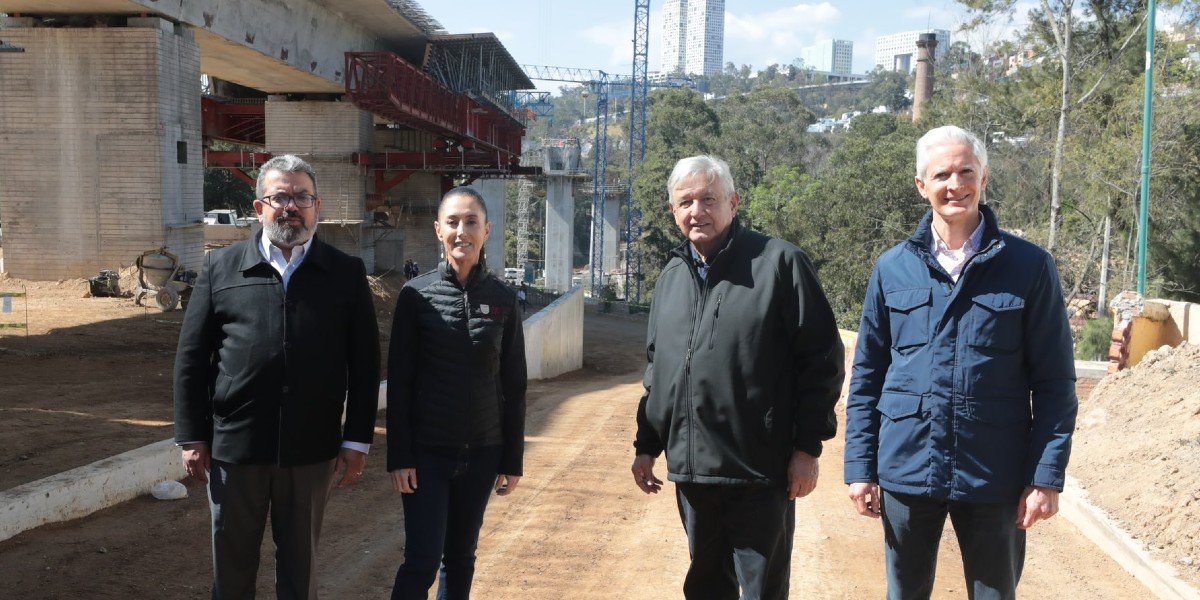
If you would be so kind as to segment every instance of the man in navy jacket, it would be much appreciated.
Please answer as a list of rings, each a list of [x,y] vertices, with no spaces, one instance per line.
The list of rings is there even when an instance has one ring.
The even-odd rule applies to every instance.
[[[980,203],[988,178],[986,149],[976,136],[951,125],[932,130],[918,141],[916,187],[931,206],[912,237],[883,254],[875,266],[865,299],[847,406],[845,480],[858,513],[883,519],[889,598],[928,598],[932,592],[938,544],[947,514],[951,518],[961,549],[969,594],[973,599],[1014,598],[1024,559],[1025,529],[1057,513],[1077,410],[1071,336],[1055,263],[1043,249],[1000,230],[995,214]]]

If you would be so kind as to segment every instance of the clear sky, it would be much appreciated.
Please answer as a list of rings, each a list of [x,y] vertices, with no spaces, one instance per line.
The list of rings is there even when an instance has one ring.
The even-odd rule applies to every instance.
[[[861,74],[873,69],[875,37],[890,33],[927,28],[950,29],[952,40],[961,39],[956,30],[966,14],[954,0],[854,0],[800,3],[789,0],[726,0],[724,63],[749,64],[758,69],[774,63],[788,64],[800,55],[799,48],[829,38],[852,40],[854,44],[853,72]],[[594,68],[614,74],[628,74],[631,70],[634,0],[420,0],[422,7],[451,33],[495,32],[519,63]],[[651,0],[649,70],[659,70],[663,0]],[[1000,37],[992,32],[973,33],[973,37]],[[558,85],[539,82],[543,89],[557,89]],[[1017,14],[1024,15],[1028,9],[1019,9]],[[1035,1],[1021,2],[1030,7]]]

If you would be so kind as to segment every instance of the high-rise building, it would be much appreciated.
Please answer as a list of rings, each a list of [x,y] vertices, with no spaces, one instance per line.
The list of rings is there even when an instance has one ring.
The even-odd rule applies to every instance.
[[[667,0],[664,6],[661,70],[667,73],[680,73],[702,75],[710,75],[721,71],[723,64],[723,49],[725,0]]]
[[[919,35],[923,33],[934,33],[938,44],[935,50],[935,61],[943,57],[950,45],[950,34],[949,30],[931,29],[909,31],[877,37],[875,43],[875,67],[887,70],[909,73],[913,72],[916,67],[917,48],[916,43]]]
[[[853,42],[846,40],[830,40],[821,40],[812,46],[803,47],[800,52],[800,58],[804,68],[836,75],[850,75],[852,70]]]

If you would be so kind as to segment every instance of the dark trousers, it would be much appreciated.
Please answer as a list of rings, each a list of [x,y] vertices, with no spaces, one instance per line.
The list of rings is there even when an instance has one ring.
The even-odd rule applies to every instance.
[[[974,503],[941,501],[924,497],[893,493],[885,490],[882,494],[882,515],[889,600],[929,599],[933,590],[938,548],[947,514],[951,519],[962,555],[968,597],[975,600],[1012,600],[1022,571],[1025,551],[1025,532],[1016,527],[1017,503]]]
[[[676,494],[680,515],[687,534],[691,562],[684,584],[684,597],[690,599],[719,600],[723,599],[768,600],[788,598],[790,565],[795,516],[795,503],[787,498],[786,489],[781,486],[744,486],[677,483]]]
[[[208,490],[211,516],[214,575],[212,599],[254,599],[263,533],[269,513],[276,550],[276,594],[279,599],[317,599],[317,586],[314,566],[324,510],[330,494],[334,465],[333,460],[304,466],[283,468],[267,465],[237,465],[213,460],[210,468]]]
[[[475,553],[487,503],[497,478],[501,455],[500,445],[468,449],[417,448],[416,453],[417,491],[402,496],[406,534],[404,562],[397,571],[391,597],[395,600],[425,599],[440,569],[438,600],[464,600],[469,598],[476,557]]]

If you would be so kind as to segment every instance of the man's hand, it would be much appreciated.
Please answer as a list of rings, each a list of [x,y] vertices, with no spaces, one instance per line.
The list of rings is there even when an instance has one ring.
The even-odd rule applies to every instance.
[[[344,487],[356,481],[362,474],[367,454],[347,448],[342,448],[339,453],[335,467],[335,471],[342,470],[343,474],[337,485],[339,488]]]
[[[803,451],[798,450],[793,453],[788,466],[788,494],[789,500],[805,497],[813,491],[817,485],[819,474],[819,467],[818,458]]]
[[[1019,529],[1030,529],[1037,521],[1049,519],[1058,513],[1059,491],[1041,487],[1027,486],[1024,491],[1018,504],[1016,522]]]
[[[881,514],[881,501],[880,489],[877,483],[869,482],[858,482],[849,485],[849,498],[854,504],[857,511],[860,515],[866,516],[874,518],[879,518]]]
[[[394,489],[402,493],[414,493],[417,488],[417,474],[415,468],[404,468],[390,472]]]
[[[207,442],[196,442],[188,444],[182,446],[182,461],[187,475],[195,478],[204,483],[208,483],[208,474],[211,464],[209,446]]]
[[[656,493],[660,490],[663,482],[653,475],[653,468],[655,461],[655,457],[645,454],[640,454],[635,457],[631,469],[635,482],[642,491],[647,494]]]
[[[521,477],[515,475],[499,474],[495,484],[495,490],[498,495],[507,495],[514,491]]]

